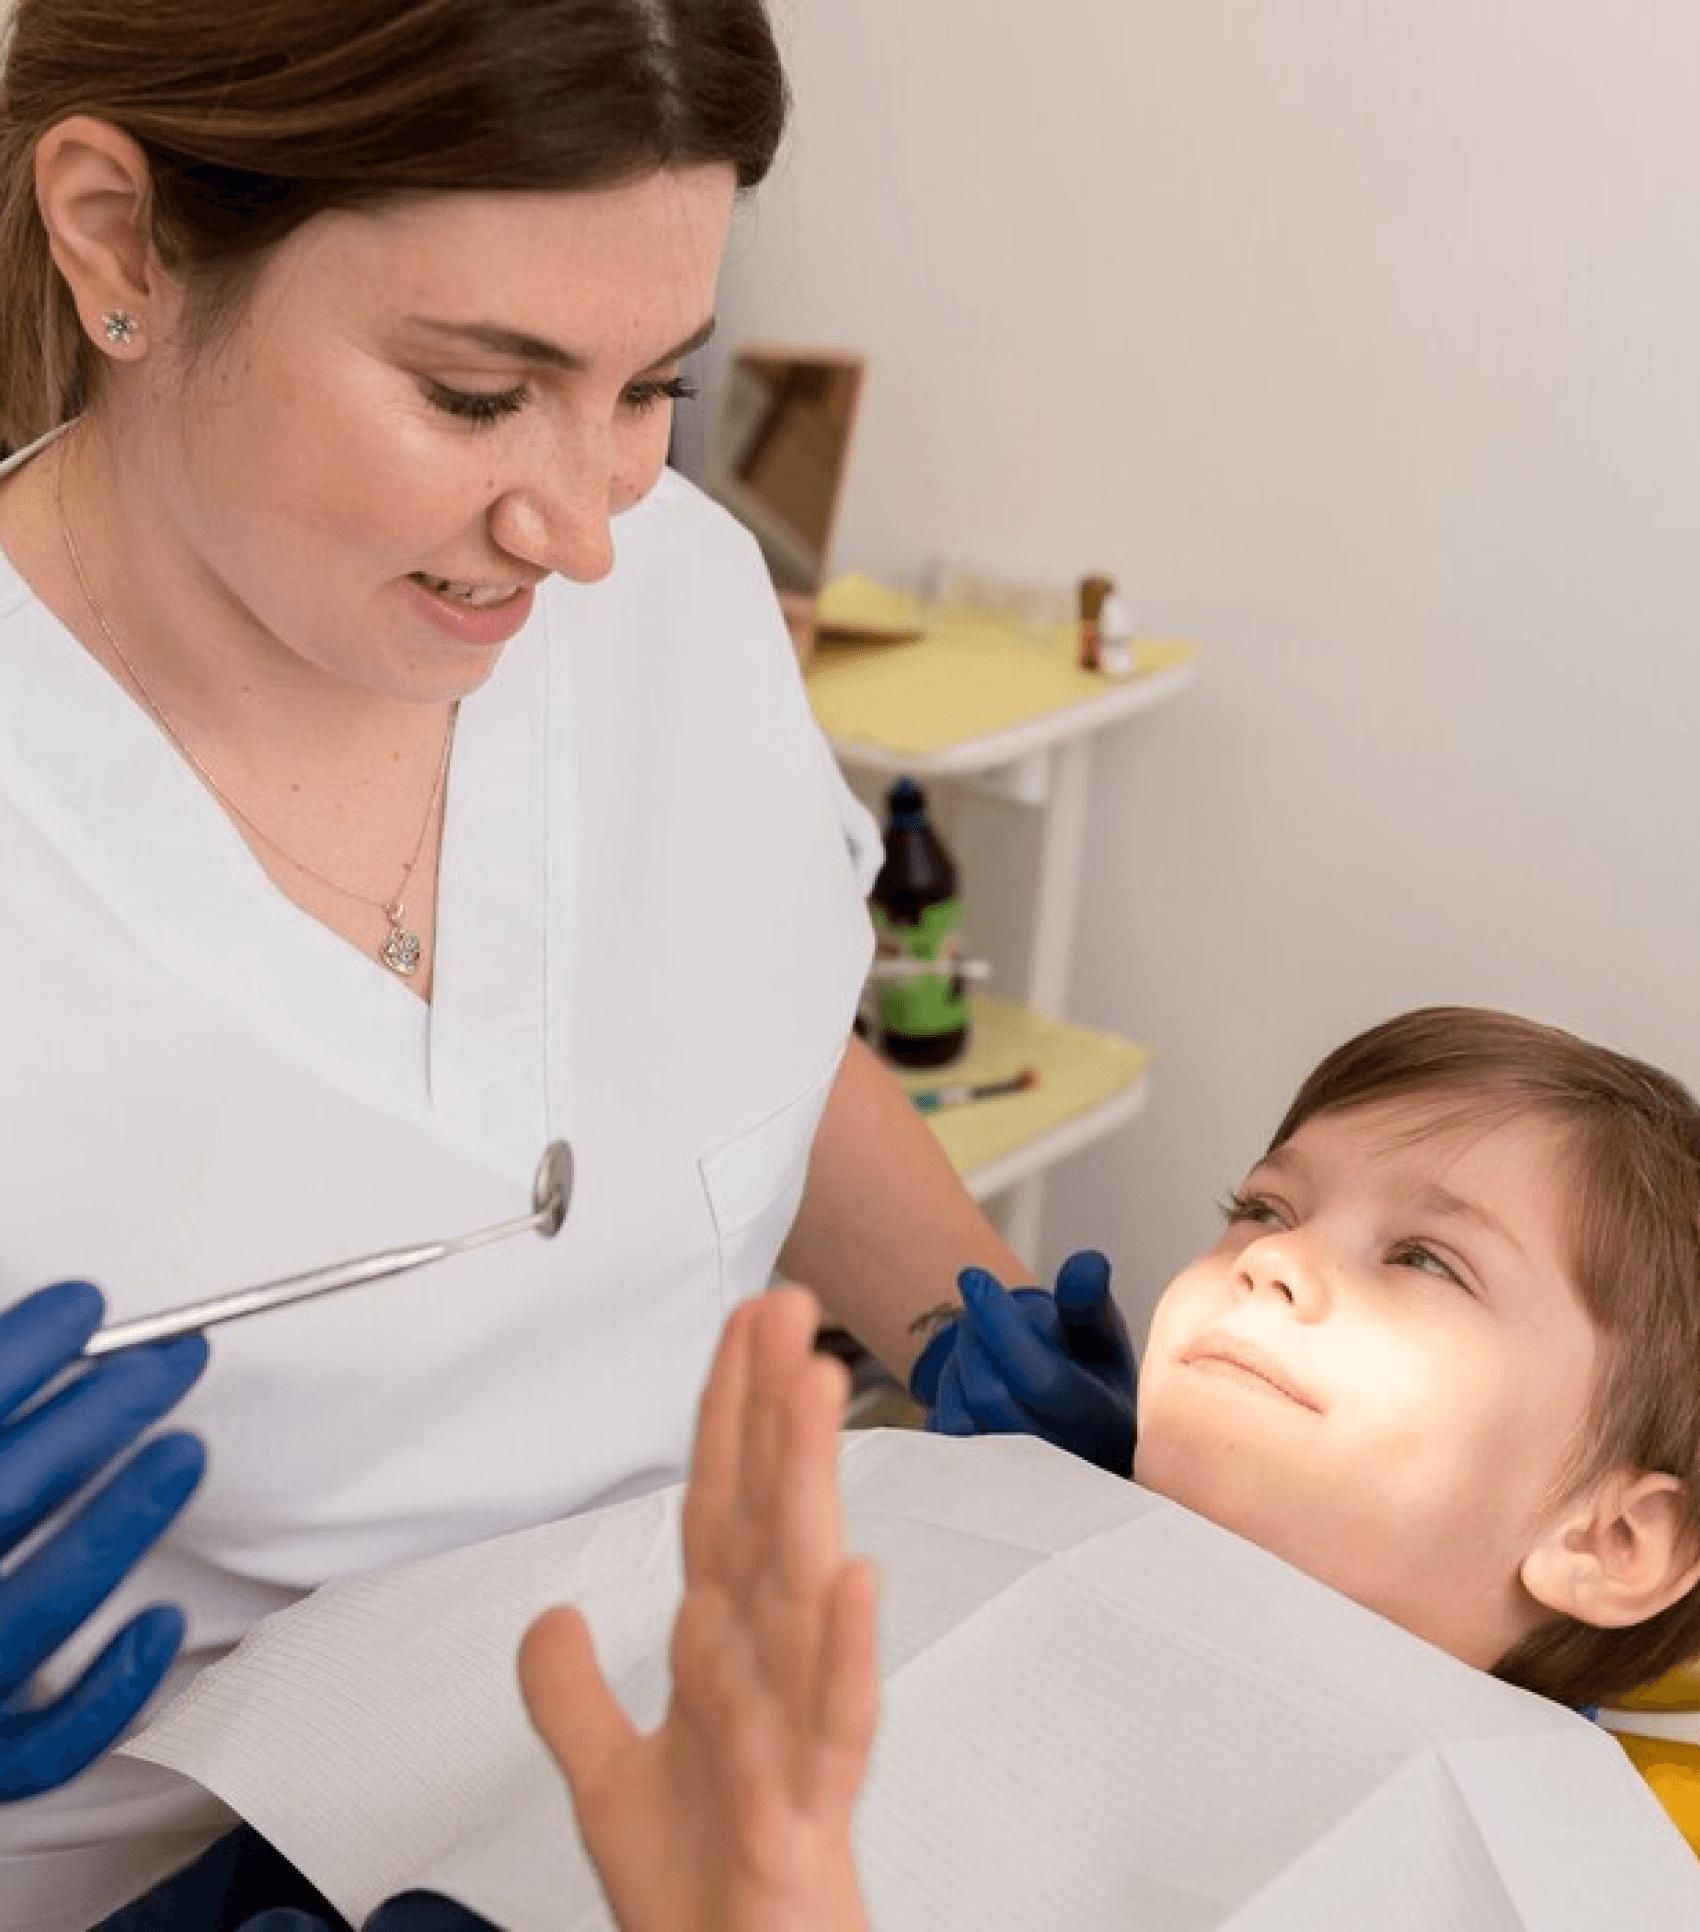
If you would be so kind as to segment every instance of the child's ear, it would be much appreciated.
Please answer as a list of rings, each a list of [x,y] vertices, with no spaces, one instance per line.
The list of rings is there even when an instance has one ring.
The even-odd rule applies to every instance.
[[[1700,1552],[1688,1527],[1687,1500],[1682,1483],[1675,1476],[1620,1470],[1556,1513],[1520,1568],[1523,1585],[1545,1607],[1599,1628],[1620,1628],[1643,1622],[1683,1596],[1700,1578]]]

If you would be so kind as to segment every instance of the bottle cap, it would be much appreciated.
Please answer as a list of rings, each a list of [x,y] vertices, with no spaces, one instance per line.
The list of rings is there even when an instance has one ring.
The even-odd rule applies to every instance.
[[[917,784],[906,775],[897,779],[888,792],[887,798],[893,829],[910,829],[922,822],[925,808],[925,795]]]

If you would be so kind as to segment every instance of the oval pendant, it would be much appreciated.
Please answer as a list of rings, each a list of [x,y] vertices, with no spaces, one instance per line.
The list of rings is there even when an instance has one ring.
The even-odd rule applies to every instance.
[[[382,945],[379,955],[381,962],[392,971],[401,976],[411,977],[417,973],[422,962],[423,954],[422,944],[418,935],[408,930],[398,922],[393,924]]]

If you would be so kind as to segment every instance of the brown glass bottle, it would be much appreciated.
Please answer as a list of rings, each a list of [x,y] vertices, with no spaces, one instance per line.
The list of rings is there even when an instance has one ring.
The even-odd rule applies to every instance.
[[[927,818],[925,794],[906,776],[889,789],[884,861],[872,889],[871,906],[882,959],[914,962],[916,970],[895,978],[882,978],[878,984],[879,1046],[887,1058],[902,1066],[935,1067],[954,1061],[966,1050],[970,1026],[965,980],[952,968],[960,910],[957,867]]]

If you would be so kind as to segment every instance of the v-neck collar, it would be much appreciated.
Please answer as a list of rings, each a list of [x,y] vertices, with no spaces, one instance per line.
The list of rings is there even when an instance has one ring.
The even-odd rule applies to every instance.
[[[483,1159],[525,1168],[548,1135],[543,1055],[548,847],[546,812],[550,664],[545,598],[481,689],[464,700],[445,795],[433,999],[429,1006],[386,969],[305,913],[275,888],[231,821],[152,720],[40,601],[0,554],[0,623],[17,618],[0,659],[0,780],[142,949],[338,1085],[378,1108],[416,1121],[425,1115]]]

